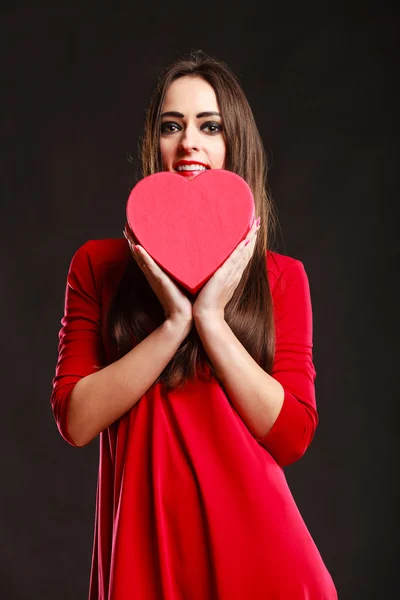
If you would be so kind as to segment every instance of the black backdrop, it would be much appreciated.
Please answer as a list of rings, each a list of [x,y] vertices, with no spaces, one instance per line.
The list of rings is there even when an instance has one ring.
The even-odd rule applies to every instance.
[[[268,11],[250,14],[201,6],[177,6],[153,12],[132,3],[110,5],[85,2],[78,6],[3,7],[1,44],[2,209],[2,415],[0,559],[0,594],[3,599],[86,599],[92,544],[99,440],[80,450],[67,445],[58,434],[48,402],[57,355],[57,336],[62,315],[66,274],[72,254],[88,239],[121,236],[126,199],[139,174],[137,148],[145,111],[159,69],[190,50],[200,49],[227,62],[239,77],[249,99],[272,163],[269,180],[283,232],[277,250],[303,260],[310,281],[314,318],[314,356],[320,425],[310,449],[300,461],[284,469],[296,501],[343,600],[396,597],[396,537],[395,442],[398,425],[395,412],[398,396],[396,369],[398,306],[390,289],[397,279],[399,251],[396,221],[389,211],[396,198],[398,22],[392,14],[371,15],[354,10],[354,17],[293,15],[288,8],[284,19]]]

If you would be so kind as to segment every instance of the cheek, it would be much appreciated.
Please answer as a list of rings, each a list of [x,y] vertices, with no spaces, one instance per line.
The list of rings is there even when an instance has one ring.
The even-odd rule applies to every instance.
[[[215,157],[217,165],[219,165],[215,168],[224,168],[225,163],[226,149],[226,145],[224,139],[216,151]]]
[[[163,169],[168,168],[170,167],[173,161],[174,151],[171,143],[168,143],[169,140],[160,140],[159,148],[160,150],[161,161]]]

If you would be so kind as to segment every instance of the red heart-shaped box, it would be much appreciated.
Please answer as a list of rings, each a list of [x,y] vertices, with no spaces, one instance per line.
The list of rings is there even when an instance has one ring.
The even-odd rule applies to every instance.
[[[255,209],[253,196],[250,188],[243,178],[229,171],[212,169],[205,171],[189,181],[177,173],[161,172],[145,177],[136,184],[129,196],[126,208],[127,222],[137,241],[162,268],[192,293],[196,293],[202,286],[225,261],[239,243],[244,239],[251,227],[254,220]]]

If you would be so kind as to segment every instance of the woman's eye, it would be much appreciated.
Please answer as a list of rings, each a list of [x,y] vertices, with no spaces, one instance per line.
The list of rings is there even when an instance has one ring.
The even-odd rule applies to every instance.
[[[161,124],[161,133],[174,133],[174,132],[179,130],[180,128],[178,124],[176,123],[170,122],[166,122]]]
[[[216,122],[207,122],[202,125],[201,129],[204,130],[208,130],[209,133],[214,134],[218,133],[223,130],[222,129],[222,125],[220,123]]]

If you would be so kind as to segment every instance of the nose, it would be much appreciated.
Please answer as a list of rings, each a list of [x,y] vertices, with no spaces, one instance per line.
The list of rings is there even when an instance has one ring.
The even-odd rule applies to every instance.
[[[182,133],[179,144],[179,150],[185,152],[198,151],[200,148],[200,144],[199,133],[195,127],[188,126]]]

